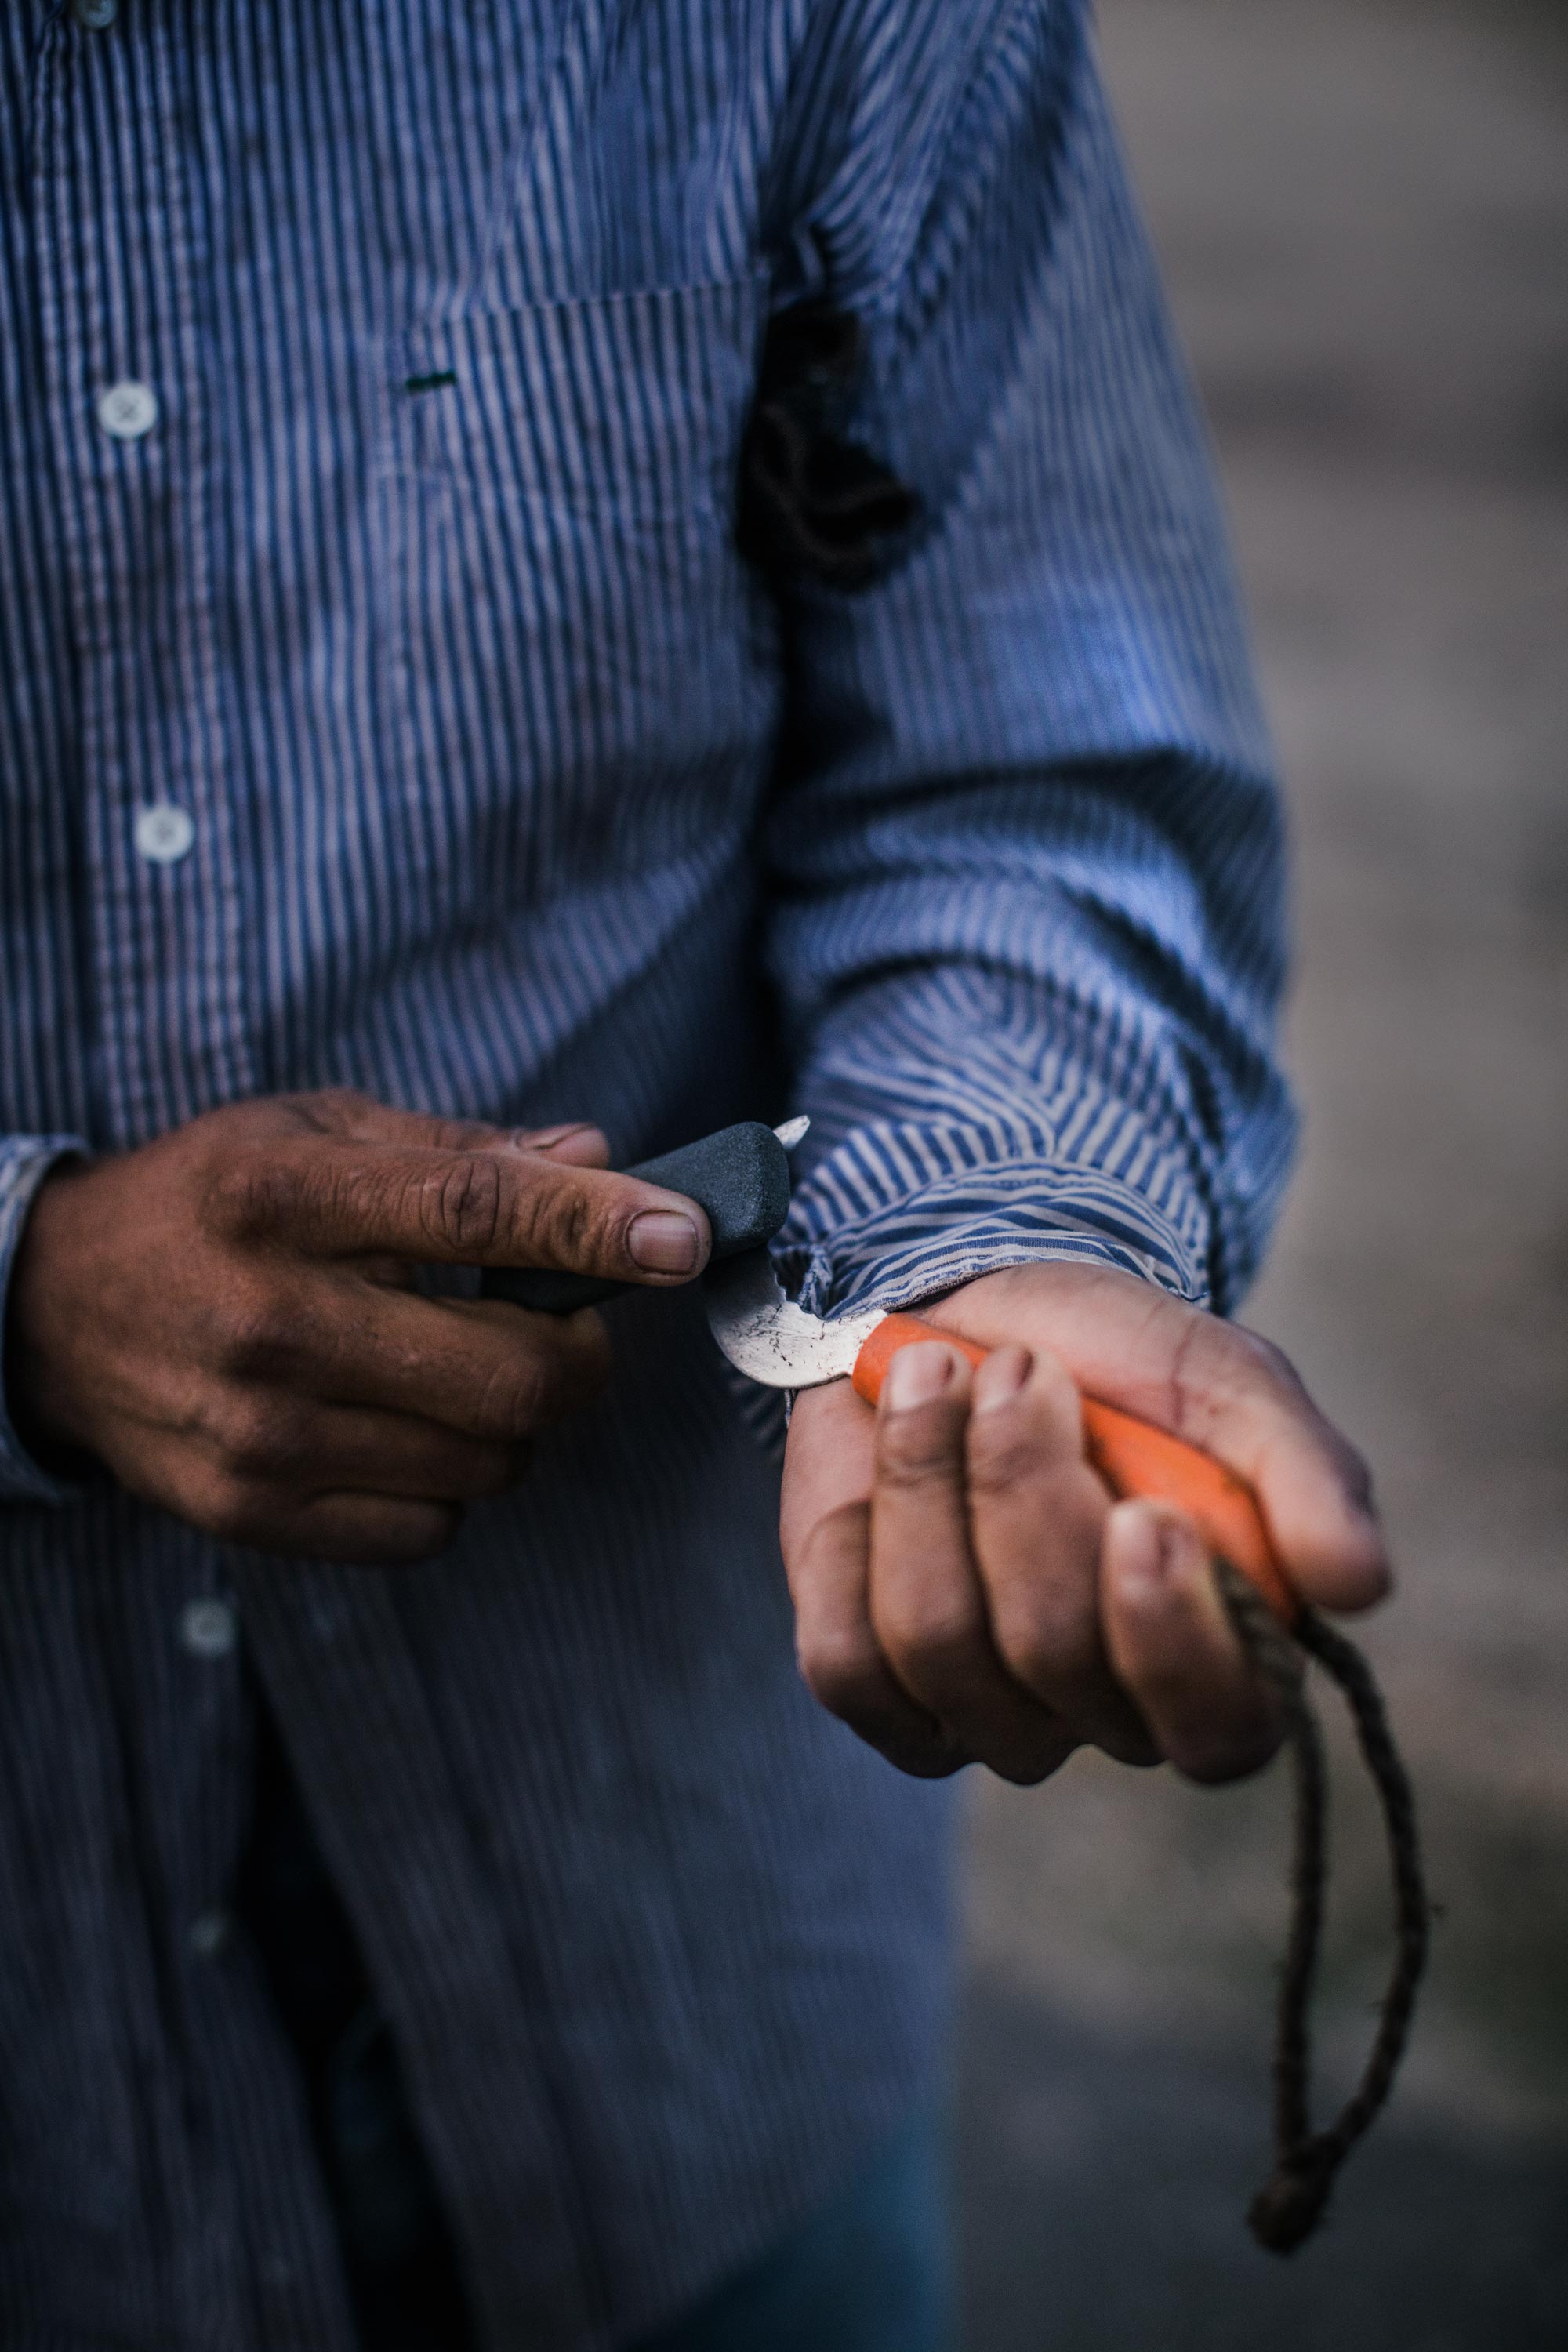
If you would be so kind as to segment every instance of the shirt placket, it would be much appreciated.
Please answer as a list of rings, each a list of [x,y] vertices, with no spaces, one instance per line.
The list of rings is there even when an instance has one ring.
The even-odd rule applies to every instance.
[[[224,454],[214,448],[206,312],[209,262],[190,37],[163,0],[67,8],[41,41],[33,123],[41,362],[48,389],[77,682],[77,767],[59,782],[76,803],[82,882],[79,959],[92,994],[91,1095],[96,1141],[122,1147],[254,1089],[257,1078],[244,1022],[242,872],[214,596],[215,484]]]

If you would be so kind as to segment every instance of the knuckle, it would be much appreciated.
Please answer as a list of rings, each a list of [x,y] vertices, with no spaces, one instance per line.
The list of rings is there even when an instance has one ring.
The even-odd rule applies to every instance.
[[[309,1130],[327,1134],[352,1129],[375,1111],[374,1100],[358,1089],[343,1087],[300,1091],[276,1097],[276,1108]]]
[[[567,1269],[591,1272],[620,1264],[616,1216],[576,1182],[540,1181],[531,1185],[523,1196],[523,1211],[529,1245],[544,1263]]]
[[[1092,1673],[1098,1659],[1094,1626],[1083,1610],[1050,1603],[1044,1596],[1035,1596],[1026,1606],[1016,1601],[994,1612],[996,1645],[1010,1674],[1028,1689],[1062,1691],[1084,1683]]]
[[[1233,1400],[1262,1390],[1290,1410],[1300,1409],[1306,1398],[1301,1381],[1289,1357],[1271,1340],[1243,1326],[1217,1323],[1213,1317],[1202,1317],[1180,1353],[1181,1388],[1190,1411],[1201,1408],[1205,1399],[1217,1394]]]
[[[1247,1777],[1262,1769],[1272,1759],[1281,1741],[1279,1727],[1261,1720],[1248,1727],[1221,1731],[1210,1726],[1195,1726],[1184,1738],[1174,1753],[1184,1776],[1202,1785],[1215,1786]]]
[[[225,1469],[211,1474],[203,1483],[190,1503],[190,1516],[199,1527],[221,1541],[246,1545],[265,1546],[274,1529],[266,1497],[252,1482]]]
[[[1275,1381],[1293,1387],[1298,1384],[1294,1368],[1281,1349],[1260,1334],[1243,1326],[1229,1326],[1228,1329],[1233,1352],[1237,1362]]]
[[[1016,1787],[1035,1787],[1054,1775],[1081,1744],[1072,1734],[1065,1731],[1042,1736],[1027,1753],[1000,1755],[991,1760],[990,1768],[998,1777]]]
[[[957,1475],[960,1465],[957,1439],[960,1425],[955,1418],[935,1412],[903,1412],[879,1424],[877,1451],[878,1484],[894,1490],[919,1488]]]
[[[244,1394],[227,1401],[215,1418],[214,1433],[222,1459],[231,1471],[247,1478],[263,1478],[287,1472],[298,1461],[303,1432],[301,1415],[284,1400],[257,1394]]]
[[[372,1098],[361,1090],[348,1087],[335,1087],[313,1091],[296,1098],[300,1109],[331,1126],[349,1125],[362,1118],[376,1108]]]
[[[1254,1359],[1259,1372],[1293,1403],[1299,1403],[1307,1394],[1300,1374],[1295,1365],[1280,1348],[1271,1341],[1248,1334],[1250,1345],[1258,1351]]]
[[[229,1239],[244,1240],[287,1222],[298,1200],[299,1174],[292,1163],[269,1152],[249,1150],[222,1158],[207,1174],[202,1189],[202,1219],[207,1229]]]
[[[1369,1462],[1351,1442],[1335,1433],[1337,1440],[1336,1452],[1339,1474],[1348,1499],[1364,1516],[1372,1517],[1377,1509],[1374,1477]]]
[[[477,1396],[471,1424],[476,1433],[488,1442],[505,1447],[521,1447],[548,1416],[555,1389],[539,1355],[521,1350],[514,1359],[492,1364]]]
[[[902,1611],[884,1627],[888,1645],[910,1680],[922,1686],[966,1683],[973,1675],[983,1628],[977,1611],[965,1600],[954,1600]]]
[[[292,1360],[298,1347],[298,1324],[287,1303],[270,1287],[259,1286],[233,1297],[221,1318],[216,1352],[220,1369],[232,1376],[258,1376],[279,1370]]]
[[[874,1649],[864,1637],[844,1628],[825,1627],[802,1630],[797,1642],[797,1659],[802,1677],[810,1692],[828,1712],[848,1721],[868,1711],[879,1685],[879,1664]]]
[[[1035,1350],[1028,1385],[1016,1401],[1017,1408],[1033,1411],[1052,1433],[1069,1432],[1081,1440],[1082,1422],[1082,1400],[1076,1381],[1066,1362],[1052,1350],[1039,1347]]]
[[[1191,1436],[1201,1444],[1211,1429],[1217,1409],[1262,1390],[1298,1396],[1300,1387],[1288,1359],[1259,1335],[1242,1327],[1225,1323],[1209,1312],[1190,1308],[1173,1349],[1168,1374],[1171,1423],[1177,1434]]]
[[[997,1626],[998,1651],[1008,1672],[1027,1689],[1037,1689],[1058,1679],[1060,1659],[1041,1629],[1031,1623]]]
[[[1142,1771],[1155,1769],[1165,1760],[1163,1751],[1142,1717],[1135,1710],[1130,1710],[1131,1719],[1113,1728],[1102,1724],[1097,1735],[1098,1742],[1116,1761],[1135,1770]]]
[[[508,1189],[501,1163],[494,1155],[479,1153],[459,1157],[437,1175],[419,1182],[416,1206],[419,1227],[437,1244],[461,1254],[484,1254],[493,1249],[501,1238],[507,1220]]]
[[[499,1139],[497,1129],[482,1121],[454,1117],[430,1119],[426,1139],[433,1148],[456,1152],[476,1152],[494,1150]]]
[[[863,1578],[868,1553],[872,1507],[867,1498],[840,1505],[797,1530],[781,1529],[784,1554],[798,1611],[806,1613],[820,1605],[819,1595],[835,1591],[845,1575]]]
[[[1029,1430],[1016,1425],[996,1428],[994,1423],[1013,1422],[1010,1413],[992,1413],[972,1424],[968,1475],[971,1491],[981,1497],[994,1497],[1013,1491],[1037,1475],[1042,1465],[1038,1441]]]

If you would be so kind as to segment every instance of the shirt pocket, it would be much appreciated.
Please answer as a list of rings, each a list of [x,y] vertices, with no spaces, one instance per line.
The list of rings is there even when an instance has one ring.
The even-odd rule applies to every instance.
[[[400,760],[426,811],[454,837],[429,846],[489,874],[510,903],[675,859],[742,814],[764,764],[773,720],[773,672],[765,612],[734,546],[735,485],[765,302],[761,274],[724,282],[548,303],[466,319],[397,339],[388,356],[392,415],[386,482]]]

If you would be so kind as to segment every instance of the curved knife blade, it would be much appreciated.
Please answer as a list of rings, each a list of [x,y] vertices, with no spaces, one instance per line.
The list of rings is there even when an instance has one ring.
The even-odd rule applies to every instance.
[[[802,1390],[849,1375],[864,1341],[885,1318],[880,1308],[829,1322],[813,1316],[786,1298],[778,1281],[768,1249],[763,1247],[710,1265],[702,1279],[704,1305],[712,1336],[730,1362],[760,1385]]]

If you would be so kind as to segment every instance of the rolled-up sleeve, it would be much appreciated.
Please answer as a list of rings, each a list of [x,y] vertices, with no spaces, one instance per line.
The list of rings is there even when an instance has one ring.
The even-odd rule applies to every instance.
[[[766,949],[812,1137],[779,1254],[786,1277],[814,1308],[902,1304],[1019,1261],[1080,1256],[1126,1268],[1194,1300],[1228,1307],[1255,1268],[1289,1159],[1292,1116],[1273,1049],[1284,932],[1279,812],[1206,444],[1078,10],[1029,2],[1008,10],[953,118],[942,167],[898,283],[865,307],[871,358],[861,431],[921,497],[923,515],[901,560],[868,592],[798,591],[784,613],[792,700],[769,828]]]

